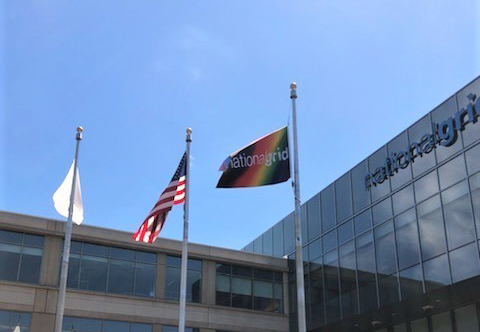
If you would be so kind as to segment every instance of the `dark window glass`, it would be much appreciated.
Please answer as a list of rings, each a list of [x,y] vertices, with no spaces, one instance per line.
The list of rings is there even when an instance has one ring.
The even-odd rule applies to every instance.
[[[253,253],[254,252],[253,247],[253,242],[251,242],[245,246],[242,250],[246,251],[247,252]]]
[[[30,328],[31,314],[23,312],[9,311],[0,310],[0,331],[5,332],[18,331],[15,329],[17,325],[21,326],[19,331],[26,332],[30,332]]]
[[[83,246],[83,253],[86,254],[97,256],[107,257],[109,253],[109,247],[107,246],[92,244],[88,243],[84,243]]]
[[[345,223],[338,227],[338,233],[339,243],[341,244],[353,238],[353,224],[352,220],[349,220],[349,221]]]
[[[476,331],[479,325],[476,306],[474,305],[469,305],[469,306],[461,308],[455,310],[455,318],[457,330],[455,331]]]
[[[172,256],[167,256],[167,262],[165,286],[165,297],[166,299],[178,301],[180,294],[180,280],[181,268],[178,267],[178,259],[181,263],[181,258]],[[201,260],[188,259],[187,280],[187,301],[192,302],[200,302],[201,284]],[[173,266],[168,266],[169,262]],[[217,266],[217,272],[218,270],[218,264]]]
[[[253,283],[253,297],[254,309],[259,310],[273,312],[275,311],[274,305],[273,292],[273,284],[269,282],[254,280]]]
[[[435,315],[432,316],[432,330],[435,332],[452,332],[452,328],[451,317],[450,311],[448,311],[443,313]]]
[[[22,247],[17,245],[2,243],[0,243],[0,279],[5,280],[13,281],[17,281],[18,272],[20,264],[20,260]]]
[[[63,321],[63,326],[62,331],[69,332],[152,332],[152,325],[146,324],[136,323],[132,323],[120,321],[104,320],[69,317],[65,317]]]
[[[69,261],[69,269],[67,277],[67,287],[70,288],[78,288],[79,273],[80,267],[81,256],[80,255],[75,253],[71,253]]]
[[[121,248],[116,248],[112,247],[110,251],[110,257],[119,259],[126,260],[134,261],[136,255],[134,250],[123,249]]]
[[[352,240],[351,242],[339,247],[339,261],[340,271],[341,293],[341,298],[342,312],[344,317],[348,317],[357,313],[358,306],[357,301],[356,267],[355,246]]]
[[[284,253],[283,248],[283,225],[282,221],[279,221],[273,228],[273,255],[276,257],[283,257]]]
[[[431,112],[432,117],[432,121],[437,124],[441,124],[444,120],[445,121],[452,116],[455,117],[456,105],[455,96],[453,96],[450,98]],[[450,156],[462,149],[462,138],[453,127],[453,132],[458,136],[456,142],[452,145],[447,147],[439,144],[436,149],[435,148],[438,161],[440,162],[446,159]]]
[[[43,250],[39,248],[23,247],[19,274],[18,281],[29,283],[39,283],[39,275],[41,264]]]
[[[272,256],[273,254],[273,230],[272,228],[268,230],[263,234],[263,254]]]
[[[370,204],[370,193],[366,186],[365,179],[366,175],[369,173],[368,169],[367,160],[365,160],[352,169],[351,173],[352,179],[353,199],[354,211],[355,213],[359,211],[365,207]]]
[[[43,247],[44,243],[44,237],[42,236],[35,235],[29,234],[25,234],[24,240],[24,244],[26,245],[38,247]]]
[[[425,134],[432,134],[432,127],[429,114],[427,115],[413,125],[408,129],[409,139],[411,144],[416,143],[420,143]],[[432,167],[436,164],[435,154],[434,150],[429,153],[416,157],[413,163],[412,162],[413,173],[415,177],[421,174]]]
[[[439,168],[439,172],[440,186],[442,190],[452,185],[465,178],[466,174],[465,164],[463,155],[460,155]]]
[[[385,163],[387,156],[386,146],[384,146],[369,157],[369,169],[371,174],[375,174],[378,170],[380,172]],[[380,183],[375,186],[372,186],[370,189],[372,200],[374,202],[388,194],[390,191],[390,179],[386,179],[383,183]]]
[[[480,173],[477,173],[477,174],[471,177],[470,179],[471,199],[472,197],[473,208],[475,216],[475,221],[477,229],[477,234],[480,235]]]
[[[323,251],[322,250],[322,239],[320,238],[316,240],[309,244],[308,249],[309,247],[309,256],[310,260],[313,260],[321,256]]]
[[[402,299],[414,298],[417,297],[423,293],[422,282],[423,277],[422,274],[422,270],[420,265],[417,265],[410,268],[400,272],[400,280],[402,296]]]
[[[338,321],[340,317],[339,287],[338,272],[338,255],[336,250],[331,252],[324,255],[324,272],[325,288],[326,310],[326,315],[327,323]]]
[[[148,263],[152,264],[156,264],[157,260],[157,258],[156,254],[152,253],[136,251],[136,260],[140,262]]]
[[[71,246],[70,251],[73,253],[81,253],[82,251],[82,242],[72,241],[71,242]]]
[[[350,174],[346,172],[346,174],[339,178],[335,183],[336,206],[337,212],[337,218],[338,222],[341,222],[352,215],[352,197],[350,179]]]
[[[326,252],[336,247],[337,243],[337,230],[335,229],[331,231],[323,236],[323,251]]]
[[[260,269],[254,269],[254,279],[256,279],[272,281],[274,277],[274,275],[273,271],[266,270]]]
[[[263,235],[261,235],[255,239],[254,242],[254,253],[261,254],[263,254]]]
[[[252,277],[252,268],[248,267],[238,266],[232,266],[232,275],[238,276],[242,276],[250,278]]]
[[[108,259],[104,257],[100,257],[85,255],[83,255],[80,267],[79,285],[79,289],[82,289],[94,291],[106,291],[106,287],[108,264]]]
[[[372,230],[363,234],[356,239],[356,244],[358,284],[360,297],[359,296],[361,312],[365,312],[377,307],[377,301],[376,303],[377,295],[375,277],[375,260]]]
[[[216,265],[216,269],[217,273],[231,274],[231,265],[218,263]]]
[[[217,274],[216,279],[216,304],[218,305],[231,306],[231,289],[230,276]]]
[[[14,232],[10,231],[0,230],[0,242],[8,243],[21,244],[22,244],[24,234],[22,233]]]
[[[418,180],[414,183],[415,189],[415,195],[417,202],[420,202],[427,198],[439,192],[439,188],[436,169],[428,174]]]
[[[372,227],[372,218],[370,208],[354,218],[354,220],[355,234],[359,234],[368,229]]]
[[[428,332],[428,323],[427,318],[423,318],[410,322],[410,324],[411,332]]]
[[[477,144],[477,145],[470,149],[465,153],[468,171],[470,175],[475,173],[480,170],[480,144]]]
[[[246,279],[242,278],[232,277],[231,281],[232,297],[232,306],[234,307],[247,308],[252,309],[252,279]]]
[[[462,182],[447,190],[442,193],[442,197],[445,216],[445,222],[447,233],[447,241],[450,250],[458,247],[462,245],[475,240],[475,234],[473,218],[470,201],[468,193],[468,187],[466,182]]]
[[[388,153],[390,157],[392,154],[407,153],[409,147],[408,136],[406,131],[401,134],[388,143]],[[407,182],[412,179],[412,175],[411,164],[413,163],[409,163],[407,167],[403,169],[399,168],[398,172],[391,178],[391,185],[393,190],[398,188]]]
[[[389,276],[383,277],[379,277],[379,290],[380,306],[399,301],[398,287],[397,274],[394,274]]]
[[[103,320],[103,331],[108,332],[130,332],[130,324],[126,322],[112,321],[105,320],[104,322]]]
[[[392,214],[392,209],[391,202],[390,198],[387,198],[373,207],[372,211],[373,213],[373,221],[375,225],[377,225],[390,218],[391,218]]]
[[[109,292],[123,294],[128,295],[132,295],[134,288],[135,266],[135,262],[121,260],[111,259],[109,269],[108,287],[107,291]]]
[[[135,285],[134,292],[136,296],[155,297],[155,282],[156,266],[152,264],[136,263]]]
[[[321,221],[320,200],[320,196],[321,195],[317,194],[306,203],[307,207],[308,227],[308,240],[311,240],[319,236],[321,232]]]
[[[399,265],[400,271],[408,267],[420,263],[420,258],[419,245],[418,230],[416,221],[415,210],[411,209],[396,217],[395,222],[397,246]]]
[[[321,192],[321,201],[322,223],[322,229],[325,231],[336,225],[335,213],[334,192],[334,187],[332,183],[330,186],[329,186]]]
[[[443,215],[439,195],[437,195],[418,205],[417,204],[418,223],[420,231],[420,239],[422,251],[422,256],[423,260],[426,260],[443,253],[446,251],[446,245],[445,232],[443,222]]]
[[[310,266],[310,283],[309,288],[310,292],[311,320],[312,329],[313,328],[323,325],[325,320],[324,317],[324,307],[323,302],[324,298],[323,277],[323,266],[321,256],[317,259],[313,260]]]
[[[178,332],[178,328],[175,326],[163,326],[162,328],[163,332]],[[185,332],[199,332],[199,330],[198,328],[194,328],[186,327],[185,330]]]
[[[294,225],[294,218],[293,213],[290,213],[283,221],[284,246],[285,254],[289,254],[295,250]]]
[[[424,262],[424,266],[425,286],[427,292],[449,284],[451,283],[450,276],[450,270],[448,262],[447,255],[443,255]]]
[[[394,213],[396,214],[400,213],[414,205],[414,200],[413,187],[414,186],[410,185],[391,196],[393,197],[393,205]]]
[[[478,254],[478,248],[476,243],[473,243],[457,249],[450,252],[450,260],[451,264],[452,278],[454,283],[476,276],[480,274],[480,264]]]
[[[306,204],[302,204],[304,205],[301,205],[301,213],[300,217],[301,225],[302,241],[302,245],[308,242],[308,219],[307,208]]]
[[[391,220],[383,225],[380,226],[375,229],[375,240],[376,246],[377,266],[377,270],[379,274],[385,275],[389,275],[396,272],[395,242],[394,237],[393,228],[393,224]]]

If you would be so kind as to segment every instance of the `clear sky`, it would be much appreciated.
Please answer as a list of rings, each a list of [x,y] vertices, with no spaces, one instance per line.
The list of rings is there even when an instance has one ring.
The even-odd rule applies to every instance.
[[[79,162],[86,224],[134,232],[170,180],[184,151],[186,127],[193,127],[190,242],[239,249],[293,210],[293,197],[290,183],[260,188],[238,189],[214,189],[220,175],[217,169],[229,154],[253,140],[286,124],[290,110],[289,87],[292,80],[298,83],[299,144],[302,199],[306,200],[322,189],[470,81],[480,74],[480,8],[478,0],[343,0],[284,1],[280,0],[127,1],[111,0],[0,0],[0,210],[61,219],[54,209],[51,196],[65,176],[73,158],[75,127],[81,125],[85,128]],[[182,237],[182,208],[174,207],[160,236],[175,239]]]

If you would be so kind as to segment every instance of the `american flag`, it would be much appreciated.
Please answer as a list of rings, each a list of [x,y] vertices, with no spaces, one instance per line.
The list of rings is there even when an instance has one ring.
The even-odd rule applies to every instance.
[[[180,204],[185,201],[186,191],[186,152],[182,158],[178,167],[168,186],[163,192],[145,220],[136,233],[132,236],[133,240],[149,243],[153,243],[159,234],[163,226],[169,211],[172,209],[173,205]]]

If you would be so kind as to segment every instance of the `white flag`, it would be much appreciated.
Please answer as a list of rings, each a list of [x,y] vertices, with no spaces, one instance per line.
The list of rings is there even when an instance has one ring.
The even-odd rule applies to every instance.
[[[74,162],[72,162],[70,169],[66,177],[61,185],[53,195],[53,199],[55,208],[59,214],[67,218],[69,213],[70,198],[72,185],[74,168]],[[80,225],[84,218],[83,213],[84,215],[80,185],[79,172],[77,168],[77,173],[75,185],[75,190],[73,206],[73,214],[72,219],[76,224]]]
[[[20,326],[18,325],[14,328],[13,332],[21,332]]]

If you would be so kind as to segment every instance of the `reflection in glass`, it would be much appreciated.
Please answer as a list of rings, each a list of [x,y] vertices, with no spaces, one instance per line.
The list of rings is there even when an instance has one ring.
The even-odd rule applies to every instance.
[[[343,317],[348,317],[357,313],[358,306],[356,278],[356,266],[355,247],[353,241],[339,247],[339,260],[340,272],[341,294],[341,301]]]
[[[424,266],[425,286],[427,292],[441,287],[447,285],[451,283],[450,275],[449,270],[450,272],[447,256],[445,253],[444,255],[434,258],[428,261],[424,262]]]
[[[396,193],[392,196],[393,200],[393,205],[394,213],[397,214],[409,208],[414,205],[414,200],[413,189],[412,185],[410,185]]]
[[[432,316],[432,323],[433,331],[438,332],[452,332],[452,326],[450,312],[448,311],[443,313],[435,315]]]
[[[446,252],[446,244],[445,233],[443,223],[443,215],[439,195],[437,195],[418,205],[417,204],[418,222],[420,232],[420,236],[423,261]]]
[[[359,294],[360,306],[361,312],[365,312],[369,310],[377,307],[376,300],[377,296],[375,280],[375,261],[373,241],[373,236],[371,231],[369,231],[356,238],[357,267]]]
[[[388,219],[392,217],[392,211],[391,200],[392,199],[388,198],[381,202],[376,205],[372,208],[373,218],[374,225],[377,225]]]
[[[339,289],[338,274],[338,255],[336,250],[324,255],[324,270],[326,313],[326,317],[327,323],[338,321],[340,317]]]
[[[322,252],[322,239],[320,238],[312,242],[308,245],[309,251],[309,256],[310,260],[313,260],[321,256]]]
[[[355,235],[356,234],[357,235],[368,229],[372,227],[372,218],[370,208],[354,218]]]
[[[319,236],[321,232],[321,222],[320,199],[320,195],[318,194],[313,197],[306,203],[307,207],[308,227],[308,240],[311,240]]]
[[[417,202],[420,202],[429,197],[435,194],[439,191],[439,188],[436,169],[418,180],[414,183],[415,189],[415,194]]]
[[[322,223],[322,227],[323,231],[328,230],[336,224],[335,213],[334,190],[333,184],[329,186],[321,192],[321,201]]]
[[[324,324],[324,310],[323,301],[324,297],[323,286],[323,271],[322,258],[320,258],[313,260],[310,265],[310,286],[309,284],[311,307],[311,322],[312,328],[318,327]]]
[[[418,230],[416,221],[415,210],[411,209],[395,218],[396,237],[397,243],[397,251],[400,271],[408,267],[419,263],[420,259],[419,245]]]
[[[477,235],[480,235],[480,173],[477,173],[477,174],[471,177],[470,180],[471,200],[472,198],[473,207],[475,218],[475,222],[477,230]]]
[[[463,155],[459,155],[459,156],[450,161],[444,165],[443,165],[437,170],[439,171],[440,187],[442,190],[458,182],[466,177],[466,171],[464,159]]]
[[[468,174],[473,174],[479,171],[480,171],[480,144],[477,144],[477,145],[465,152],[465,155],[467,164]]]
[[[112,259],[110,262],[110,266],[108,282],[108,292],[130,295],[133,294],[134,281],[135,273],[135,263],[131,261],[128,261]]]
[[[454,283],[470,278],[479,274],[480,272],[480,264],[478,254],[478,248],[476,243],[473,243],[457,249],[450,252],[450,258],[452,273],[452,278]]]
[[[253,242],[254,248],[254,253],[261,254],[263,254],[263,235],[259,235]]]
[[[375,239],[377,262],[377,269],[378,273],[386,276],[396,272],[395,239],[394,241],[393,224],[391,220],[375,229]]]
[[[335,183],[335,192],[336,200],[337,218],[338,222],[341,222],[347,218],[352,215],[352,198],[350,182],[350,174],[346,172],[346,174],[339,178]]]
[[[471,206],[468,191],[467,183],[464,181],[443,192],[442,197],[445,216],[445,222],[447,233],[447,237],[449,249],[453,249],[472,241],[475,240],[475,235],[473,218],[470,206]]]
[[[334,248],[337,244],[337,229],[335,229],[331,231],[323,236],[323,251],[326,252]]]
[[[422,270],[420,265],[417,265],[410,268],[400,272],[400,281],[402,296],[402,300],[417,297],[423,293],[422,282],[423,277],[422,274]]]
[[[475,305],[471,305],[466,307],[460,308],[455,310],[455,319],[456,323],[457,331],[474,331],[478,330],[478,326],[479,326],[477,314],[476,310]]]
[[[294,217],[293,213],[290,213],[283,221],[283,225],[284,247],[284,254],[288,254],[292,253],[295,249],[294,226]]]
[[[428,332],[428,323],[426,318],[423,318],[410,322],[411,332]]]
[[[365,182],[365,175],[368,174],[368,168],[367,161],[365,160],[351,170],[353,196],[354,213],[355,213],[366,207],[370,202],[370,195],[369,191],[366,187]]]
[[[339,244],[341,244],[353,238],[353,224],[352,220],[348,220],[350,221],[346,222],[340,226],[338,228],[338,234]]]
[[[273,255],[276,257],[283,257],[284,253],[283,248],[283,223],[284,222],[280,221],[273,228]]]
[[[381,306],[399,301],[397,273],[389,276],[383,277],[379,276],[379,292],[380,304]]]
[[[273,255],[273,230],[274,229],[270,228],[263,234],[263,251],[262,249],[263,254],[268,255]],[[303,217],[302,220],[304,219]]]

